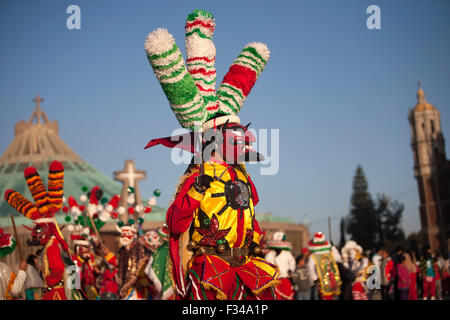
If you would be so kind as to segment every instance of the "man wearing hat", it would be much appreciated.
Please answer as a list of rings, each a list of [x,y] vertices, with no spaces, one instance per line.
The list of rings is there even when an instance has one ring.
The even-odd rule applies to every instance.
[[[278,300],[294,300],[294,292],[291,281],[291,274],[295,271],[296,265],[295,259],[291,252],[292,244],[286,240],[286,236],[284,232],[280,231],[276,231],[273,235],[271,240],[267,241],[267,247],[270,251],[266,254],[265,259],[270,262],[278,266],[280,273],[278,279],[280,283],[275,289]]]
[[[148,299],[147,294],[142,292],[144,291],[140,281],[144,275],[144,269],[148,262],[149,258],[144,245],[140,238],[137,237],[137,231],[134,225],[134,221],[129,221],[128,225],[116,226],[117,229],[120,233],[120,237],[119,241],[121,245],[117,253],[117,274],[118,284],[120,288],[119,293],[120,299],[127,300],[144,300]]]
[[[86,235],[76,234],[72,234],[71,237],[74,254],[73,259],[77,266],[80,271],[80,279],[81,289],[85,297],[89,300],[97,300],[99,296],[98,291],[96,287],[96,279],[97,275],[95,271],[95,260],[94,255],[92,252],[92,247]]]
[[[164,225],[156,230],[156,236],[158,236],[160,245],[156,247],[146,267],[145,271],[150,280],[152,281],[154,290],[154,299],[169,300],[173,298],[175,293],[174,286],[170,272],[170,267],[169,246],[168,241],[169,237],[167,225]]]
[[[63,166],[59,161],[54,161],[49,165],[48,186],[48,192],[37,170],[33,167],[29,167],[24,170],[24,174],[27,184],[35,203],[30,202],[23,195],[16,191],[11,189],[6,191],[4,196],[6,201],[14,208],[35,223],[32,233],[32,239],[27,241],[29,246],[44,246],[41,257],[42,261],[44,286],[42,300],[56,300],[79,299],[77,288],[67,281],[71,281],[66,272],[66,268],[73,265],[66,241],[65,241],[54,217],[55,213],[61,209],[63,201],[63,192],[64,170]]]
[[[338,250],[327,241],[324,234],[321,232],[316,232],[313,239],[308,242],[308,248],[311,253],[310,259],[308,261],[308,266],[312,280],[316,282],[319,292],[321,300],[334,300],[340,293],[342,283],[340,277],[339,270],[336,262],[341,260]]]

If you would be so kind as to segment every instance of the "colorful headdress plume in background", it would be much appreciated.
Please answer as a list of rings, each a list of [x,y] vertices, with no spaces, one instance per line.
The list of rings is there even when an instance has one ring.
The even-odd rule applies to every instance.
[[[10,189],[5,192],[4,196],[6,201],[19,212],[37,224],[47,224],[51,225],[51,232],[60,242],[64,250],[67,250],[67,244],[64,239],[55,218],[55,213],[61,209],[63,203],[64,183],[64,168],[61,162],[57,161],[52,161],[49,166],[48,183],[48,191],[46,188],[40,176],[35,167],[31,166],[24,170],[24,176],[32,196],[35,202],[34,204],[17,191]]]

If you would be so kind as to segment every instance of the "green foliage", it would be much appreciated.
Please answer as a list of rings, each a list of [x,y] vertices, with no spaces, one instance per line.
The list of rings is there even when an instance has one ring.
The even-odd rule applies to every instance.
[[[345,234],[345,219],[343,218],[341,218],[340,225],[340,238],[339,247],[342,249],[345,245],[346,241]]]
[[[353,180],[353,192],[351,198],[351,208],[350,213],[347,219],[347,232],[351,235],[352,239],[362,246],[365,249],[374,249],[376,242],[376,222],[375,207],[368,189],[368,184],[363,170],[361,166],[358,166]]]
[[[377,241],[379,246],[383,246],[393,250],[395,246],[400,246],[404,247],[405,243],[405,234],[401,227],[401,221],[404,205],[395,200],[393,201],[386,195],[382,194],[377,197],[376,213],[377,219]]]
[[[362,167],[358,165],[353,181],[353,191],[351,199],[351,208],[349,216],[347,218],[347,231],[355,241],[365,249],[371,249],[385,247],[391,250],[395,250],[399,246],[406,248],[406,246],[416,249],[419,245],[412,241],[408,242],[405,239],[405,234],[401,227],[401,221],[404,208],[403,204],[383,194],[377,196],[376,204],[374,203],[368,190],[368,184]],[[342,231],[344,221],[341,221],[341,229]],[[341,231],[341,241],[343,232]]]

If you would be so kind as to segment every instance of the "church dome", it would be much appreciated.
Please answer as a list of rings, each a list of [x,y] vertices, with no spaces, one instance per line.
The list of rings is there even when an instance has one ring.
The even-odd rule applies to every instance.
[[[419,82],[419,87],[417,93],[417,101],[418,101],[414,109],[414,111],[418,111],[433,110],[435,109],[434,106],[426,101],[424,90],[421,87]]]
[[[72,150],[60,137],[57,121],[50,121],[44,111],[39,107],[42,100],[39,95],[33,100],[38,104],[28,122],[21,120],[15,125],[15,135],[13,141],[0,158],[0,225],[7,226],[11,224],[10,215],[14,211],[3,197],[3,192],[8,189],[13,189],[19,192],[27,198],[31,200],[31,194],[24,179],[24,169],[32,165],[42,174],[42,178],[46,184],[49,165],[52,160],[59,160],[63,165],[65,170],[64,183],[64,193],[78,198],[82,194],[81,187],[86,186],[92,187],[96,185],[100,186],[104,192],[104,196],[109,198],[120,193],[121,188],[119,184],[92,166]],[[16,218],[16,223],[27,223],[29,219],[19,214]],[[64,215],[59,215],[57,219],[64,224]]]

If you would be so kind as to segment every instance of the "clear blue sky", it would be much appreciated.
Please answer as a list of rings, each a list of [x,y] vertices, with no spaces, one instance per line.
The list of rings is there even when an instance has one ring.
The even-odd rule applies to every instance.
[[[385,193],[405,204],[403,227],[407,233],[419,230],[418,195],[413,169],[408,112],[416,103],[417,80],[421,81],[429,102],[440,108],[444,137],[450,139],[450,1],[375,1],[170,1],[16,1],[2,0],[0,4],[0,153],[4,152],[13,138],[15,123],[21,119],[28,119],[35,105],[31,101],[38,93],[46,100],[42,105],[50,119],[59,121],[60,135],[75,152],[107,175],[123,167],[125,158],[135,159],[138,169],[147,170],[148,179],[140,185],[144,197],[150,196],[153,189],[160,188],[162,192],[159,204],[166,206],[185,167],[170,163],[170,151],[161,147],[144,151],[143,147],[152,138],[169,135],[178,125],[146,59],[144,45],[146,35],[157,27],[165,27],[173,34],[178,45],[184,50],[184,25],[187,14],[197,7],[212,12],[216,19],[215,43],[217,50],[218,83],[242,47],[250,41],[266,42],[272,53],[268,64],[246,102],[240,116],[243,122],[251,121],[253,128],[278,128],[280,132],[280,171],[274,176],[261,176],[257,165],[248,166],[262,199],[256,210],[312,222],[311,231],[327,230],[327,216],[333,216],[333,240],[338,240],[339,218],[348,214],[354,172],[358,163],[363,166],[373,198],[378,193]],[[81,7],[81,30],[67,30],[66,25],[66,7],[75,3]],[[368,30],[366,8],[373,3],[381,7],[381,30]]]

